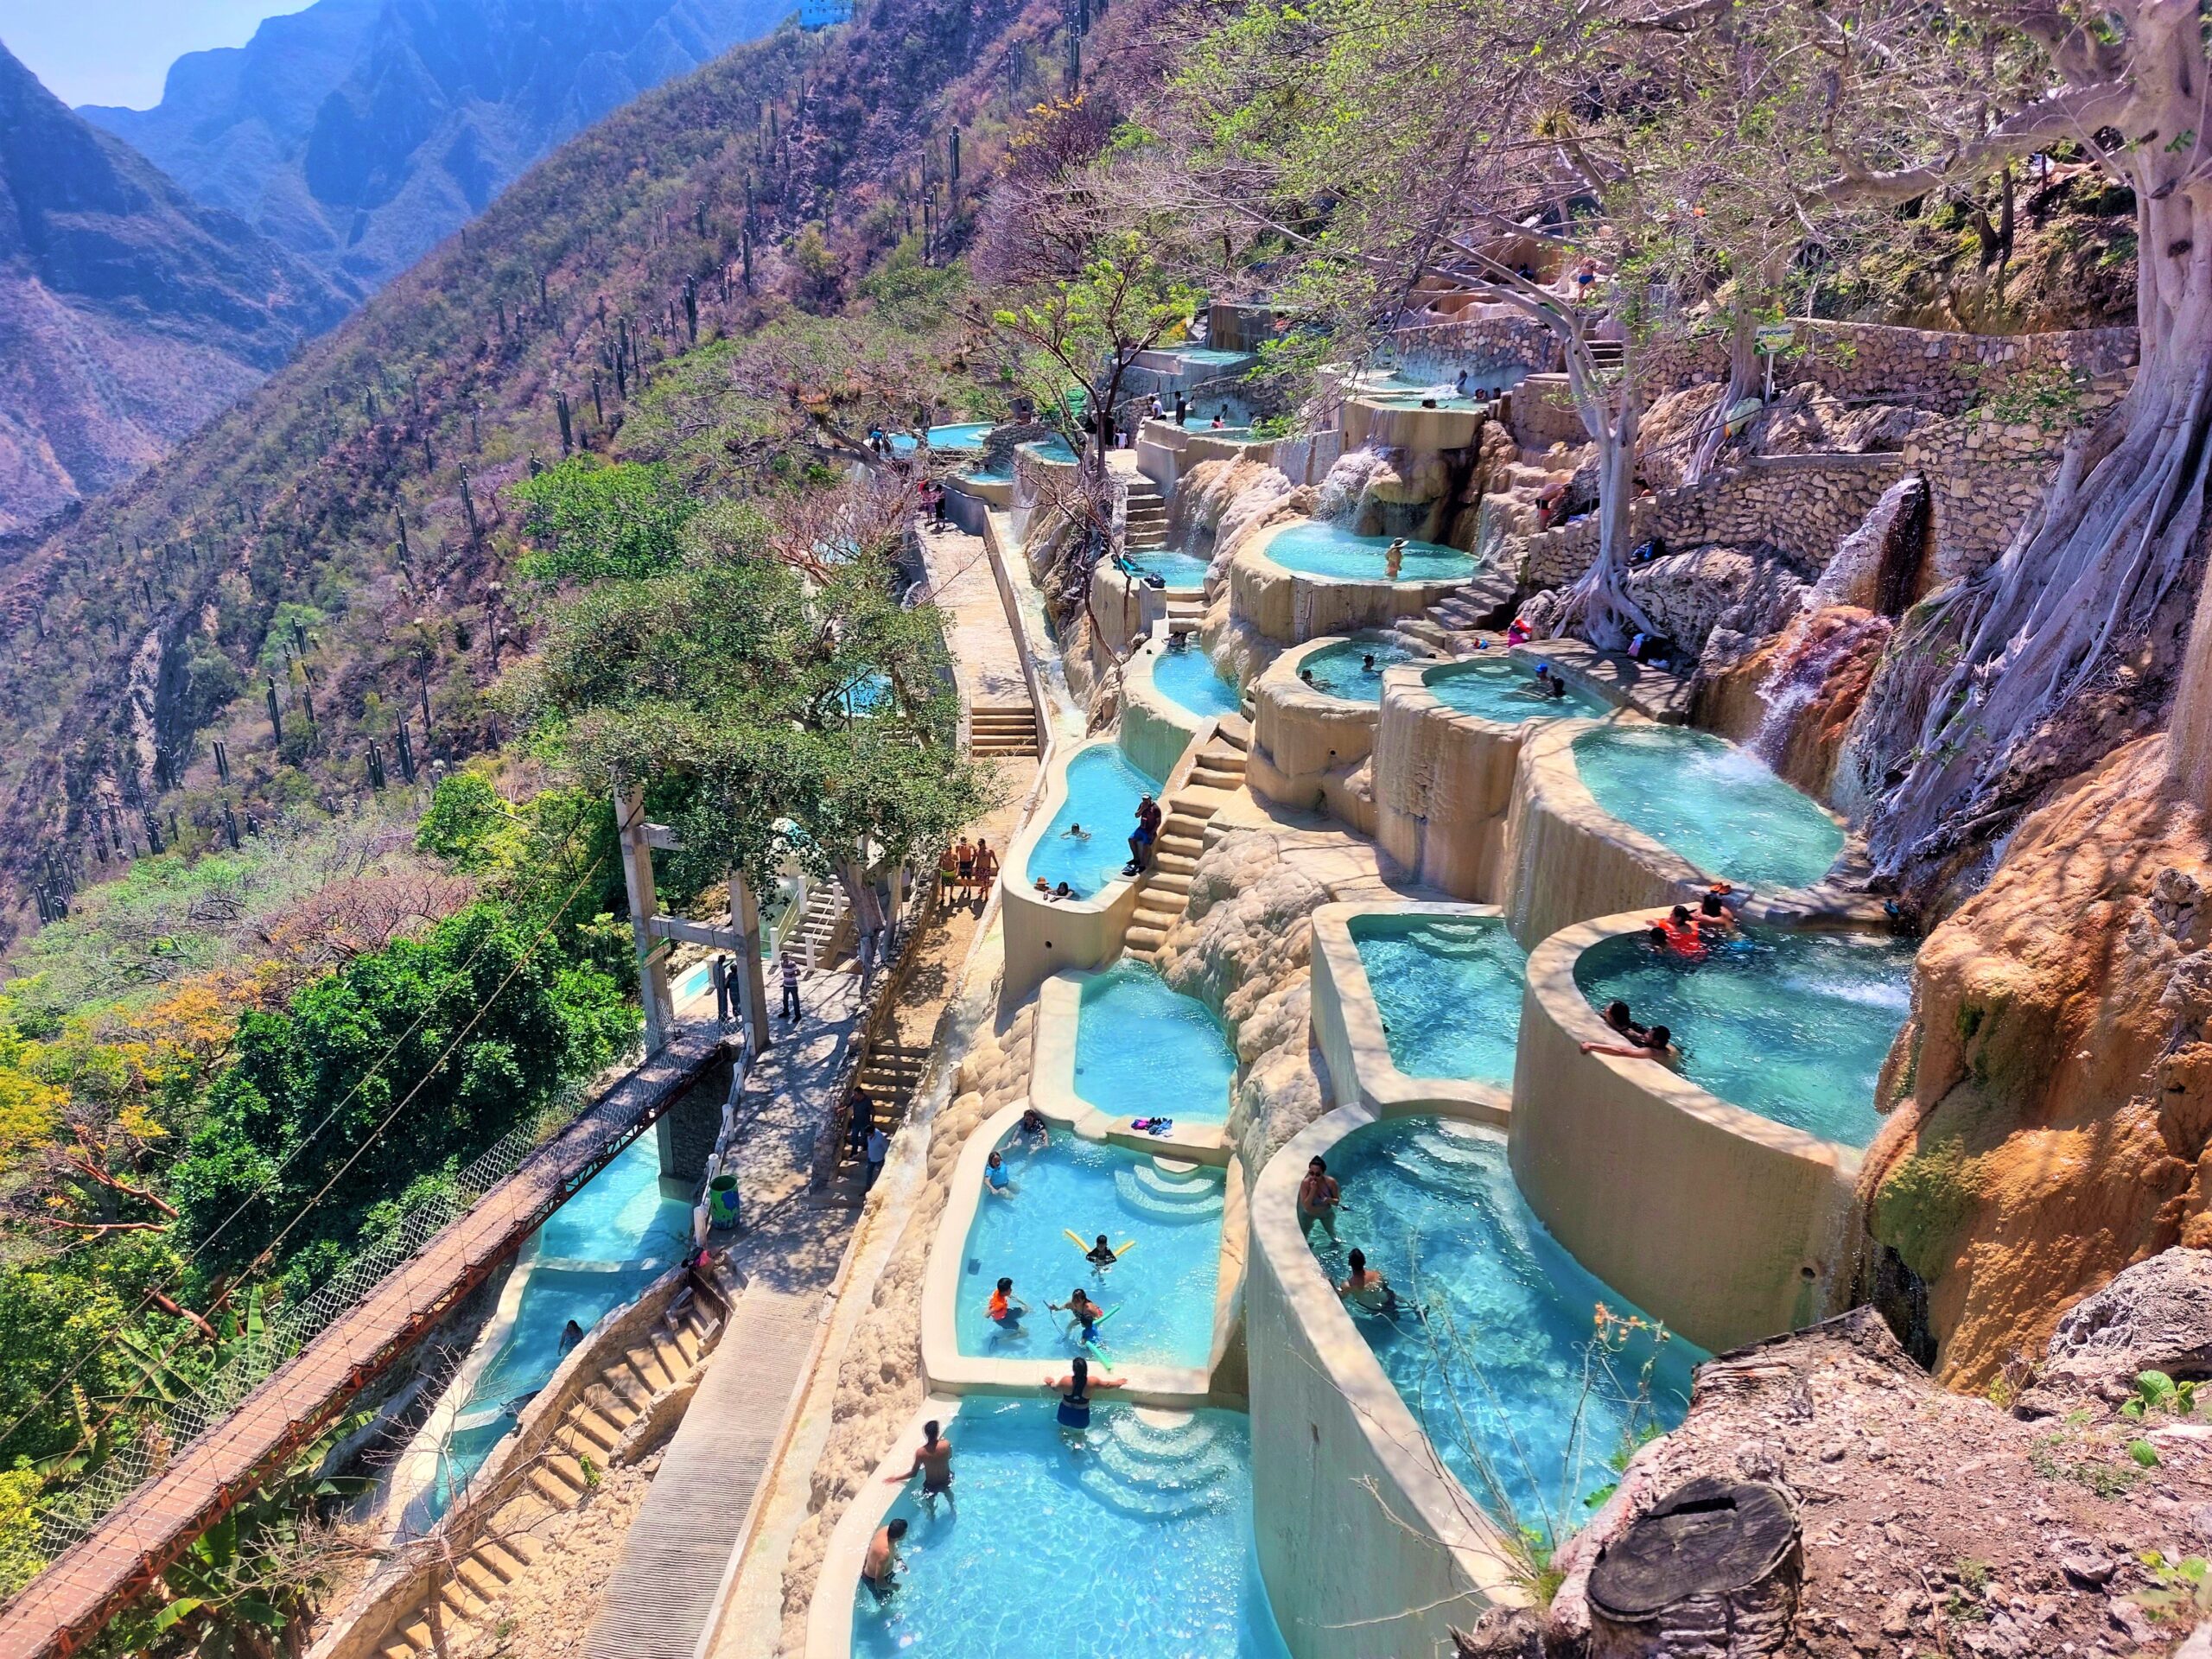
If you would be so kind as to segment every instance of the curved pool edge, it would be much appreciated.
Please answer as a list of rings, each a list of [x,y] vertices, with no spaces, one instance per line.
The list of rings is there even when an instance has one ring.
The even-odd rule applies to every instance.
[[[1614,817],[1599,805],[1581,779],[1572,746],[1594,721],[1560,721],[1529,735],[1522,744],[1507,818],[1501,875],[1509,900],[1508,925],[1516,940],[1529,950],[1563,928],[1635,908],[1694,902],[1716,878],[1643,831]],[[1744,919],[1787,925],[1834,922],[1877,923],[1885,916],[1878,901],[1840,886],[1835,874],[1853,862],[1861,843],[1847,833],[1844,849],[1825,880],[1810,887],[1755,889],[1739,912]]]
[[[1448,1642],[1448,1626],[1470,1624],[1484,1606],[1528,1606],[1501,1534],[1450,1473],[1334,1292],[1295,1218],[1295,1192],[1307,1160],[1379,1118],[1375,1109],[1352,1103],[1325,1113],[1282,1147],[1264,1166],[1252,1195],[1253,1272],[1247,1300],[1255,1511],[1276,1517],[1257,1537],[1262,1574],[1285,1641],[1297,1659],[1369,1659],[1367,1624],[1389,1621],[1392,1652],[1420,1652]],[[1467,1116],[1447,1104],[1436,1116]]]
[[[1248,761],[1248,785],[1257,795],[1296,810],[1313,810],[1346,794],[1341,782],[1373,753],[1381,706],[1339,697],[1305,683],[1298,676],[1309,656],[1354,641],[1373,630],[1361,629],[1341,634],[1322,634],[1281,652],[1253,683],[1254,734]],[[1364,834],[1370,826],[1354,823]]]
[[[1031,1085],[1028,1102],[1047,1118],[1064,1124],[1084,1137],[1122,1147],[1222,1167],[1230,1162],[1231,1147],[1225,1125],[1194,1125],[1162,1137],[1128,1128],[1118,1116],[1096,1107],[1077,1093],[1074,1083],[1083,988],[1103,969],[1059,971],[1045,981],[1037,990],[1038,1010],[1032,1049]]]
[[[1122,732],[1124,749],[1142,770],[1154,771],[1149,761],[1164,754],[1166,763],[1157,769],[1159,776],[1169,776],[1193,742],[1209,734],[1223,716],[1198,715],[1157,688],[1154,676],[1164,652],[1165,623],[1153,627],[1122,666]],[[1203,645],[1194,643],[1185,649],[1203,652]]]
[[[962,1404],[959,1396],[928,1395],[878,1463],[872,1467],[833,1529],[817,1573],[808,1613],[804,1659],[852,1659],[853,1624],[855,1596],[868,1544],[883,1518],[906,1488],[891,1478],[912,1465],[912,1447],[919,1442],[923,1424],[933,1419],[944,1427],[956,1421]]]
[[[1659,1063],[1580,1052],[1579,1045],[1611,1035],[1574,977],[1577,960],[1593,944],[1644,931],[1650,917],[1640,909],[1587,920],[1554,934],[1529,953],[1508,1139],[1509,1164],[1527,1202],[1548,1230],[1594,1275],[1708,1352],[1719,1353],[1809,1324],[1838,1309],[1856,1266],[1850,1220],[1863,1152],[1775,1122],[1726,1101]]]
[[[1412,1077],[1399,1068],[1391,1057],[1381,1014],[1349,925],[1353,916],[1363,915],[1503,919],[1499,906],[1452,902],[1403,902],[1339,901],[1318,907],[1313,915],[1313,943],[1309,1020],[1339,1095],[1356,1093],[1359,1103],[1380,1117],[1433,1113],[1461,1117],[1494,1128],[1504,1128],[1512,1115],[1510,1089],[1471,1080]]]
[[[1017,1098],[972,1130],[956,1160],[950,1195],[931,1242],[923,1283],[920,1315],[923,1375],[927,1387],[939,1393],[1038,1396],[1046,1377],[1065,1364],[1065,1359],[1012,1359],[967,1355],[959,1351],[957,1306],[967,1241],[983,1197],[985,1160],[1014,1131],[1030,1100]],[[1218,1386],[1243,1311],[1246,1217],[1240,1166],[1224,1147],[1225,1179],[1213,1326],[1207,1364],[1204,1368],[1135,1363],[1118,1367],[1129,1385],[1116,1395],[1135,1404],[1183,1410],[1209,1405],[1243,1408],[1243,1391]],[[1166,1141],[1135,1147],[1122,1140],[1085,1133],[1084,1126],[1062,1118],[1055,1120],[1081,1137],[1160,1157],[1183,1157]]]
[[[1243,538],[1230,561],[1228,573],[1231,612],[1277,645],[1293,645],[1325,635],[1351,633],[1414,617],[1488,574],[1479,567],[1465,577],[1435,581],[1395,582],[1314,575],[1292,570],[1268,557],[1265,550],[1280,533],[1314,520],[1294,517],[1262,527]]]
[[[1500,903],[1504,891],[1508,823],[1522,748],[1536,733],[1566,724],[1586,727],[1623,717],[1618,708],[1609,715],[1541,715],[1510,725],[1453,709],[1427,682],[1427,674],[1440,667],[1481,658],[1479,654],[1401,664],[1387,669],[1374,741],[1376,839],[1392,857],[1425,882],[1463,899]]]
[[[1047,900],[1035,892],[1026,874],[1030,856],[1068,797],[1067,771],[1076,759],[1102,743],[1121,748],[1117,735],[1109,734],[1056,750],[1046,771],[1037,800],[1004,853],[999,880],[1005,953],[1004,994],[1011,1003],[1023,999],[1048,976],[1061,969],[1101,968],[1118,955],[1137,900],[1141,878],[1118,875],[1092,898]],[[1213,729],[1211,721],[1186,747],[1178,769],[1186,763]],[[1172,773],[1159,795],[1164,802],[1174,782]]]

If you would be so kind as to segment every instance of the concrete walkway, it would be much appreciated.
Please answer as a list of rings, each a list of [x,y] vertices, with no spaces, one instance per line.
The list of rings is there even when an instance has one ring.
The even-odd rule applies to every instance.
[[[928,582],[927,598],[944,613],[946,639],[962,690],[971,707],[1001,707],[1029,702],[1028,690],[984,542],[981,537],[950,530],[925,532],[920,538]]]

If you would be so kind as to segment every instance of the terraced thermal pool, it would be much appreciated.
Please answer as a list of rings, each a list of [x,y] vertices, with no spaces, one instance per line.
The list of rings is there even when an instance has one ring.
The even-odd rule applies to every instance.
[[[542,1225],[534,1237],[534,1253],[507,1334],[457,1414],[432,1484],[410,1507],[406,1525],[419,1533],[442,1513],[514,1424],[521,1404],[547,1382],[562,1360],[561,1335],[570,1319],[587,1332],[608,1313],[635,1298],[653,1279],[682,1259],[691,1234],[690,1207],[660,1197],[656,1138],[649,1133],[630,1145]]]
[[[957,1449],[957,1506],[925,1510],[910,1493],[894,1502],[889,1515],[908,1520],[903,1580],[882,1603],[863,1585],[855,1592],[852,1652],[862,1659],[1036,1659],[1039,1656],[1113,1656],[1113,1659],[1287,1659],[1253,1554],[1249,1439],[1242,1414],[1211,1409],[1184,1414],[1102,1404],[1086,1431],[1061,1431],[1049,1403],[970,1396],[946,1429]]]
[[[1027,1151],[1017,1135],[1001,1144],[1012,1178],[1009,1193],[982,1192],[965,1243],[955,1321],[960,1352],[976,1357],[1056,1360],[1081,1351],[1114,1363],[1205,1368],[1211,1351],[1224,1193],[1224,1172],[1200,1166],[1164,1167],[1153,1157],[1084,1140],[1056,1127],[1046,1148]],[[1077,1285],[1109,1310],[1092,1350],[1079,1346],[1068,1318],[1048,1312],[1047,1302],[1066,1302]],[[1014,1278],[1017,1295],[1033,1310],[1016,1327],[1002,1327],[987,1318],[986,1303],[1000,1276]],[[1117,1250],[1128,1244],[1128,1259],[1101,1271],[1090,1266],[1083,1253],[1101,1232]]]
[[[1584,952],[1575,965],[1576,982],[1597,1007],[1616,998],[1626,1001],[1639,1024],[1665,1023],[1681,1052],[1683,1074],[1721,1099],[1780,1123],[1854,1147],[1866,1146],[1880,1123],[1873,1102],[1880,1070],[1909,1012],[1914,944],[1866,933],[1754,928],[1694,961],[1655,950],[1638,937],[1604,940]]]
[[[1812,887],[1826,875],[1845,848],[1845,830],[1833,817],[1748,753],[1709,734],[1679,727],[1619,725],[1585,733],[1572,746],[1580,780],[1602,810],[1670,849],[1708,875],[1753,889]]]
[[[1414,659],[1414,653],[1405,646],[1378,635],[1360,635],[1310,652],[1300,664],[1300,677],[1314,689],[1346,702],[1380,703],[1384,670]]]
[[[1190,712],[1203,718],[1213,718],[1238,712],[1242,702],[1236,688],[1220,675],[1209,654],[1194,645],[1178,651],[1159,650],[1154,654],[1153,684],[1161,694]]]
[[[1616,1478],[1609,1460],[1651,1422],[1671,1428],[1686,1409],[1691,1370],[1706,1355],[1678,1337],[1659,1342],[1645,1316],[1579,1265],[1541,1227],[1515,1187],[1501,1135],[1454,1120],[1417,1116],[1388,1120],[1353,1131],[1326,1154],[1347,1201],[1338,1222],[1340,1245],[1313,1230],[1317,1256],[1333,1280],[1344,1275],[1344,1250],[1359,1246],[1401,1299],[1395,1315],[1356,1311],[1353,1320],[1414,1418],[1470,1496],[1503,1522],[1556,1535],[1586,1521],[1586,1497]]]
[[[1384,555],[1392,537],[1359,536],[1335,522],[1300,521],[1274,533],[1262,550],[1266,557],[1287,570],[1325,578],[1380,582],[1387,580]],[[1398,581],[1411,582],[1462,580],[1475,575],[1480,561],[1464,550],[1421,541],[1409,541],[1404,550]]]
[[[1497,918],[1371,913],[1351,916],[1347,925],[1382,1019],[1392,1063],[1407,1076],[1463,1080],[1510,1086],[1512,1082],[1527,957]]]
[[[1194,592],[1202,589],[1210,561],[1188,553],[1169,550],[1131,551],[1125,556],[1128,563],[1142,575],[1160,576],[1169,592]]]
[[[1225,1122],[1236,1058],[1218,1021],[1203,1003],[1173,990],[1151,966],[1126,958],[1084,983],[1079,1007],[1073,1089],[1080,1098],[1110,1116],[1124,1117],[1168,1116],[1182,1125],[1217,1125]]]
[[[1566,696],[1554,698],[1539,690],[1532,667],[1517,658],[1501,654],[1483,656],[1442,664],[1422,674],[1422,683],[1449,709],[1500,724],[1519,724],[1534,719],[1561,717],[1598,718],[1611,713],[1610,705],[1593,693],[1565,680]]]
[[[966,423],[930,427],[927,431],[932,449],[957,452],[981,452],[986,436],[994,428],[993,423]],[[903,455],[912,453],[918,445],[912,433],[891,434],[890,443],[893,453]]]
[[[1052,887],[1065,880],[1076,899],[1091,898],[1118,876],[1130,857],[1128,839],[1135,828],[1135,810],[1143,795],[1158,795],[1164,785],[1131,763],[1116,742],[1107,740],[1088,745],[1071,757],[1066,770],[1066,797],[1030,851],[1026,866],[1026,880],[1033,884],[1040,878]]]

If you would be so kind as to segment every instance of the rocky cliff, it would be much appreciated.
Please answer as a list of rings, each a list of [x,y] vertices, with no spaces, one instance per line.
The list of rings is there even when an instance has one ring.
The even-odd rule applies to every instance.
[[[1877,1252],[1872,1274],[1887,1313],[1917,1340],[1946,1382],[1975,1388],[2018,1374],[2021,1356],[2038,1352],[2063,1310],[2126,1266],[2175,1244],[2212,1245],[2205,1158],[2212,1135],[2212,909],[2201,884],[2212,880],[2212,829],[2202,810],[2165,784],[2163,736],[2126,746],[2023,823],[1987,886],[1933,931],[1921,951],[1914,1011],[1890,1062],[1904,1097],[1868,1153],[1862,1187]]]
[[[145,111],[89,105],[81,114],[141,149],[201,200],[235,213],[300,256],[366,288],[381,285],[483,209],[503,188],[562,140],[642,93],[766,32],[791,9],[781,0],[584,0],[554,7],[522,0],[321,0],[302,12],[267,21],[245,47],[188,54],[172,68],[161,105]]]
[[[226,213],[198,206],[130,148],[75,117],[16,60],[0,47],[0,547],[35,532],[84,499],[131,477],[285,361],[304,339],[336,323],[350,305],[348,295]]]

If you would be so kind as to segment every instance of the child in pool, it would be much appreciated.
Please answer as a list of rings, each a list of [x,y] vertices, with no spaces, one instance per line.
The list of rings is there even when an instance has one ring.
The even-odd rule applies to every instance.
[[[1670,1028],[1662,1024],[1656,1024],[1646,1030],[1640,1038],[1631,1037],[1626,1045],[1586,1041],[1578,1045],[1583,1053],[1653,1059],[1669,1063],[1679,1057],[1672,1046]]]
[[[1080,1340],[1087,1344],[1095,1341],[1096,1325],[1106,1311],[1090,1298],[1081,1287],[1072,1288],[1068,1301],[1061,1304],[1048,1303],[1048,1311],[1066,1312],[1080,1324]]]
[[[1062,1427],[1081,1430],[1089,1427],[1092,1402],[1089,1391],[1121,1389],[1127,1385],[1124,1379],[1105,1376],[1090,1376],[1087,1359],[1078,1355],[1071,1360],[1070,1375],[1049,1378],[1044,1386],[1048,1393],[1060,1394],[1056,1416]]]
[[[1001,1277],[987,1304],[987,1317],[1003,1329],[1011,1331],[1018,1329],[1020,1319],[1029,1311],[1025,1304],[1013,1294],[1014,1281],[1009,1277]]]
[[[1086,1259],[1095,1266],[1104,1267],[1113,1265],[1117,1259],[1117,1254],[1110,1246],[1108,1235],[1099,1234],[1092,1248],[1086,1252]]]
[[[1014,1190],[1008,1171],[1000,1153],[994,1149],[988,1156],[984,1177],[987,1192],[1002,1196],[1011,1196]]]
[[[1609,1003],[1602,1014],[1608,1027],[1633,1041],[1641,1041],[1647,1034],[1647,1028],[1633,1020],[1630,1006],[1626,1001],[1616,999]]]

